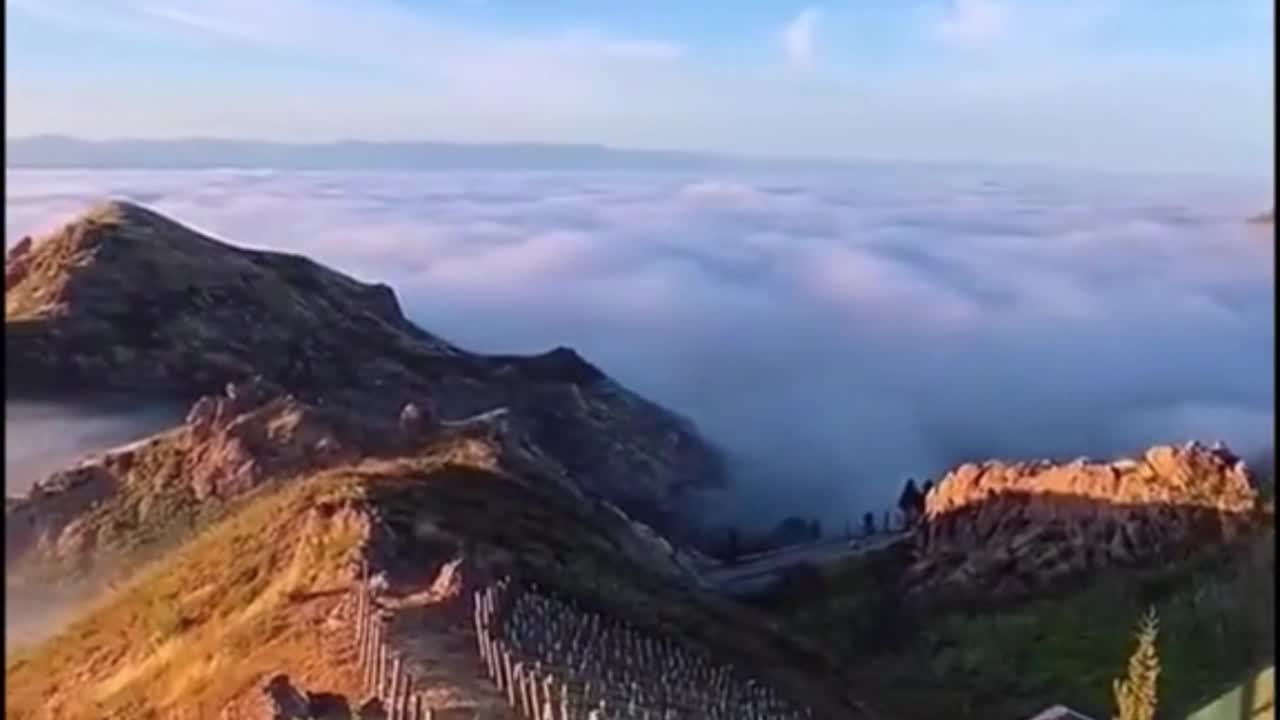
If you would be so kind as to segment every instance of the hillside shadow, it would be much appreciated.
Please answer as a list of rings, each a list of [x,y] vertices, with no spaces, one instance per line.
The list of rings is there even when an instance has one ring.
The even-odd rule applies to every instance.
[[[1124,672],[1139,615],[1153,605],[1160,616],[1160,717],[1185,717],[1274,659],[1274,518],[1266,509],[1224,511],[1203,503],[1118,503],[1081,495],[1005,493],[933,518],[916,529],[911,543],[802,574],[758,604],[803,637],[820,644],[848,668],[850,693],[880,700],[875,711],[898,719],[1030,717],[1049,705],[1064,704],[1094,717],[1110,717],[1112,680]]]
[[[382,509],[393,543],[387,543],[378,565],[401,569],[392,581],[422,589],[442,560],[462,555],[495,576],[505,574],[538,585],[546,593],[570,599],[578,606],[625,623],[656,636],[673,636],[754,673],[789,696],[805,698],[818,717],[859,717],[847,704],[837,670],[809,644],[773,628],[750,610],[694,591],[639,563],[625,536],[629,532],[606,514],[571,502],[534,482],[517,482],[496,473],[456,466],[445,466],[427,473],[380,479],[367,486],[370,498]],[[418,636],[424,658],[467,658],[430,669],[434,673],[464,667],[466,676],[480,678],[469,614],[449,613],[447,603],[426,603],[419,608],[405,607],[395,627],[432,628]],[[417,577],[408,569],[417,566]]]
[[[1273,523],[1272,513],[1258,504],[1250,506],[1242,501],[1223,502],[1224,507],[1214,506],[1215,499],[1207,497],[1186,502],[1117,502],[1098,497],[1051,492],[1002,492],[926,519],[917,528],[913,536],[914,565],[903,581],[913,587],[951,571],[965,569],[963,582],[988,599],[1024,596],[1055,587],[1089,573],[1110,568],[1138,569],[1155,565],[1174,565],[1190,560],[1207,546],[1230,545]]]

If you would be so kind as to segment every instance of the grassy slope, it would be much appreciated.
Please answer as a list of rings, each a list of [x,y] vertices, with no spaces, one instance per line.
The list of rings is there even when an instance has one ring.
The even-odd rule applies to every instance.
[[[684,590],[626,560],[611,538],[615,531],[551,497],[519,486],[494,473],[452,466],[431,471],[414,463],[389,463],[369,475],[369,494],[402,544],[397,553],[411,563],[426,564],[444,546],[459,544],[472,556],[509,569],[653,632],[684,638],[712,649],[718,656],[748,666],[785,691],[802,698],[839,697],[844,694],[833,665],[811,645],[788,638],[764,616]],[[839,703],[827,710],[839,717],[859,717],[849,706]]]
[[[6,661],[6,718],[142,718],[214,716],[226,703],[250,696],[275,672],[288,672],[300,687],[355,696],[351,649],[343,627],[332,617],[344,597],[347,562],[370,536],[362,514],[341,507],[377,508],[388,532],[373,539],[382,557],[418,573],[463,552],[500,571],[513,570],[654,630],[704,643],[725,659],[751,667],[775,684],[804,699],[842,695],[833,668],[823,657],[773,631],[757,615],[682,591],[625,558],[613,541],[618,529],[554,497],[520,486],[480,459],[446,449],[402,460],[370,460],[262,492],[133,579],[123,589],[54,638]],[[835,717],[857,717],[846,708],[828,712]]]
[[[172,555],[141,573],[126,587],[50,641],[6,660],[6,717],[165,718],[179,708],[195,717],[211,717],[230,700],[261,683],[264,675],[286,668],[297,678],[339,691],[354,689],[340,665],[336,673],[330,658],[346,649],[342,636],[322,622],[343,598],[342,568],[364,534],[349,513],[324,519],[316,507],[334,508],[359,493],[351,484],[317,480],[264,495],[232,517],[213,526]]]
[[[1029,717],[1044,707],[1061,701],[1100,718],[1111,716],[1110,681],[1124,670],[1138,616],[1149,602],[1155,605],[1162,621],[1158,647],[1163,668],[1160,687],[1162,712],[1193,711],[1274,656],[1274,530],[1269,528],[1263,535],[1229,551],[1208,554],[1181,568],[1115,573],[1038,600],[1008,608],[948,612],[912,623],[879,588],[892,572],[892,558],[869,559],[813,580],[809,591],[778,599],[773,608],[803,635],[822,641],[847,665],[851,685],[887,716],[906,720],[945,717],[996,719]],[[814,601],[819,585],[829,589],[826,600]]]

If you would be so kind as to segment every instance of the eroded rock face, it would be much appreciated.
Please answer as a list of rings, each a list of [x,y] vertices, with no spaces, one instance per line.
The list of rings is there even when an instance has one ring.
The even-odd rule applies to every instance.
[[[500,407],[508,408],[538,445],[567,469],[584,490],[615,503],[648,523],[667,531],[689,488],[716,487],[725,481],[722,460],[687,421],[623,388],[568,347],[534,356],[488,356],[468,353],[414,326],[404,317],[389,287],[362,283],[297,255],[237,248],[201,234],[139,206],[118,202],[101,205],[47,238],[14,247],[6,257],[6,361],[8,388],[26,392],[69,387],[172,393],[188,400],[257,378],[249,387],[271,385],[311,405],[345,410],[353,415],[396,418],[410,400],[416,409],[403,418],[402,433],[416,432],[435,422],[460,419]],[[225,456],[220,464],[242,461],[235,485],[249,484],[262,469],[244,464],[252,453],[229,442],[215,451]],[[240,397],[228,395],[216,408],[213,400],[192,409],[192,425],[216,424],[218,413],[236,413]],[[242,445],[257,442],[257,429],[247,428],[229,434]],[[201,492],[218,492],[215,480],[205,478]]]
[[[25,236],[9,249],[6,260],[5,283],[6,288],[14,286],[22,281],[25,277],[29,266],[28,255],[33,245],[32,237]]]
[[[1224,449],[1191,444],[1183,447],[1160,446],[1149,449],[1141,459],[1099,463],[1081,460],[1057,465],[1048,462],[964,464],[944,477],[926,497],[924,519],[916,534],[917,563],[907,573],[912,590],[998,598],[1017,596],[1084,572],[1112,565],[1131,565],[1175,557],[1197,547],[1232,541],[1257,525],[1258,496],[1244,463]]]
[[[183,424],[168,432],[106,452],[36,484],[28,497],[10,500],[6,506],[6,559],[12,561],[35,549],[61,559],[86,554],[100,545],[123,539],[134,527],[163,525],[176,511],[197,513],[201,504],[238,497],[263,483],[350,460],[363,452],[380,450],[379,438],[393,438],[390,418],[380,425],[374,417],[357,419],[312,407],[286,395],[273,395],[277,388],[260,381],[230,385],[222,395],[201,397],[192,407]]]
[[[251,490],[264,478],[276,477],[333,464],[356,453],[348,439],[340,437],[338,424],[318,410],[287,396],[275,395],[276,389],[262,381],[229,384],[224,396],[201,398],[189,414],[185,430],[193,460],[189,473],[191,490],[198,501],[214,496],[229,498]]]
[[[90,464],[54,474],[44,481],[36,484],[27,499],[13,499],[6,503],[5,529],[6,535],[6,558],[15,557],[34,545],[52,546],[63,551],[72,551],[92,546],[91,530],[82,521],[78,537],[60,540],[59,536],[65,527],[72,527],[89,509],[113,496],[117,490],[120,479],[112,469],[102,464]]]

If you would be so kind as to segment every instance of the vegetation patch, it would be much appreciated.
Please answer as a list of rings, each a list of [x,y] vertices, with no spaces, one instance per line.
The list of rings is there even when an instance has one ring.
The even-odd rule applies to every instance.
[[[322,476],[259,496],[234,516],[216,523],[162,561],[139,573],[122,589],[48,642],[6,658],[6,718],[67,717],[71,718],[167,718],[179,711],[215,718],[222,707],[259,686],[265,677],[285,667],[302,682],[352,693],[357,685],[340,653],[349,651],[342,627],[326,623],[345,596],[347,569],[364,537],[359,523],[321,508],[354,507],[359,501],[359,489],[336,478]]]
[[[847,682],[859,696],[872,698],[880,715],[907,720],[951,717],[980,719],[1030,717],[1048,705],[1063,703],[1095,717],[1110,717],[1114,710],[1112,680],[1123,673],[1132,647],[1135,622],[1151,606],[1159,616],[1159,715],[1182,716],[1197,709],[1274,660],[1274,528],[1234,545],[1202,553],[1176,567],[1112,570],[1076,587],[1065,587],[1013,606],[938,610],[925,614],[906,611],[893,592],[895,569],[904,565],[901,548],[841,565],[762,601],[762,606],[795,632],[822,646],[846,668]]]

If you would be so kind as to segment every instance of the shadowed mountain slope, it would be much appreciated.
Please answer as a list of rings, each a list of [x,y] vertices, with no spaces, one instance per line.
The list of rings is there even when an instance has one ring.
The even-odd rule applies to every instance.
[[[362,283],[298,255],[236,248],[131,203],[111,202],[100,205],[42,240],[23,239],[6,255],[6,366],[10,396],[107,389],[170,396],[189,402],[224,385],[260,377],[310,404],[341,407],[348,415],[393,419],[409,401],[435,416],[452,420],[503,407],[521,420],[535,442],[563,463],[589,492],[612,501],[639,518],[667,530],[674,529],[689,489],[719,487],[725,479],[721,459],[688,421],[627,390],[570,349],[561,347],[539,356],[499,356],[468,353],[407,321],[389,287]]]

